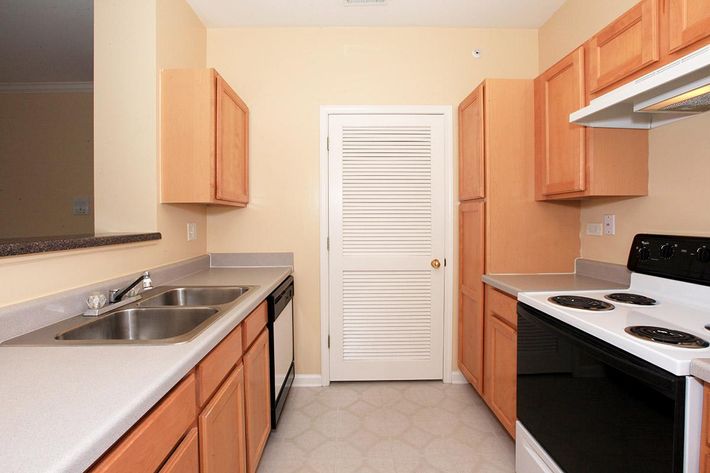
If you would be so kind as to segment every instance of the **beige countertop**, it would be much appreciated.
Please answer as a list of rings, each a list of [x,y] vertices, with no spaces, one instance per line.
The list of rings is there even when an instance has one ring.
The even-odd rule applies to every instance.
[[[691,375],[704,381],[710,383],[710,359],[706,358],[702,359],[696,359],[691,362],[690,373]]]
[[[491,274],[482,276],[483,282],[511,295],[517,298],[518,292],[569,291],[576,291],[610,289],[627,289],[629,285],[602,279],[593,278],[575,273],[542,273],[540,274]]]
[[[157,346],[153,345],[29,347],[0,346],[0,396],[3,406],[0,416],[0,471],[9,473],[38,472],[82,472],[96,460],[178,382],[292,272],[291,266],[265,268],[212,268],[169,283],[185,285],[252,285],[258,287],[246,295],[242,301],[191,341],[179,344]]]

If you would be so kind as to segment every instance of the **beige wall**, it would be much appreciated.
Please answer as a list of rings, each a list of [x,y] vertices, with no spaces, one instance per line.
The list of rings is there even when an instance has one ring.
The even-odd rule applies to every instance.
[[[93,227],[93,94],[89,92],[65,92],[53,91],[34,93],[0,93],[0,238],[10,238],[92,233]],[[90,211],[88,215],[73,215],[73,200],[78,197],[89,199]]]
[[[706,114],[653,130],[649,132],[649,196],[640,198],[587,200],[582,203],[580,228],[581,234],[581,257],[625,264],[632,239],[636,233],[649,232],[676,234],[710,234],[710,212],[705,208],[710,199],[710,186],[706,183],[710,167],[707,152],[710,147],[710,113]],[[622,13],[637,3],[637,0],[601,0],[593,2],[585,0],[568,0],[563,6],[540,30],[540,63],[542,71],[579,45]],[[587,236],[585,231],[587,223],[601,223],[605,214],[616,214],[616,236]]]
[[[206,250],[206,224],[204,206],[161,206],[158,202],[157,72],[161,66],[180,66],[203,67],[205,62],[205,30],[183,0],[96,0],[95,5],[95,172],[97,215],[100,229],[131,230],[145,231],[157,229],[163,233],[163,239],[157,242],[0,259],[0,306],[14,303],[108,279],[138,272],[148,267],[159,266],[204,254]],[[186,222],[198,222],[198,240],[186,242]]]
[[[532,78],[537,74],[537,32],[533,30],[518,31],[430,28],[273,28],[251,29],[208,29],[207,63],[218,70],[249,105],[251,113],[250,173],[251,201],[247,208],[238,212],[208,209],[208,250],[212,252],[229,251],[294,251],[298,295],[296,301],[296,359],[298,373],[320,373],[319,266],[319,111],[321,105],[402,104],[456,105],[485,77]],[[481,59],[472,59],[471,50],[481,48],[484,54]]]
[[[586,228],[586,223],[602,223],[604,214],[616,214],[616,235],[600,237],[582,235],[582,257],[625,264],[633,237],[637,233],[649,233],[699,235],[710,235],[710,212],[707,207],[710,202],[710,186],[707,181],[710,174],[710,158],[707,153],[710,148],[710,112],[652,130],[649,135],[649,196],[631,199],[591,201],[583,204],[581,216],[582,229]]]

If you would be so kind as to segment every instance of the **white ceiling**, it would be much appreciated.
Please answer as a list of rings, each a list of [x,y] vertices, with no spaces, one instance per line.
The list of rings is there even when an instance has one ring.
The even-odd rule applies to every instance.
[[[81,82],[93,80],[93,0],[0,0],[0,82]]]
[[[187,0],[206,26],[211,28],[249,26],[448,26],[492,28],[538,28],[563,4],[565,0],[387,0],[385,5],[365,6],[346,6],[344,0]]]

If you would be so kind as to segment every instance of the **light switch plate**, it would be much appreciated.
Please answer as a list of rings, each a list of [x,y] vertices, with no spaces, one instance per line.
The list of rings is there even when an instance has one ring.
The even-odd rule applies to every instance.
[[[615,215],[613,214],[606,214],[608,215],[604,215],[604,234],[607,235],[615,235]]]
[[[602,236],[603,232],[603,228],[602,224],[598,223],[589,223],[586,227],[586,233],[587,235],[598,236]]]
[[[197,224],[195,223],[188,223],[187,226],[187,239],[188,241],[192,241],[197,239]]]

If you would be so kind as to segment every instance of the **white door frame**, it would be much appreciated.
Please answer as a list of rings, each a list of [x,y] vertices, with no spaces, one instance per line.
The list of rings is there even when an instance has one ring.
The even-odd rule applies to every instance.
[[[445,215],[445,264],[444,301],[443,382],[452,383],[453,313],[453,213],[454,209],[453,180],[453,127],[451,106],[320,106],[320,228],[319,232],[320,260],[320,311],[321,333],[321,385],[327,387],[330,383],[330,363],[328,343],[330,306],[329,287],[329,255],[328,246],[329,220],[329,176],[327,140],[329,131],[329,116],[340,114],[429,114],[444,115],[445,163],[445,200],[446,204]]]

